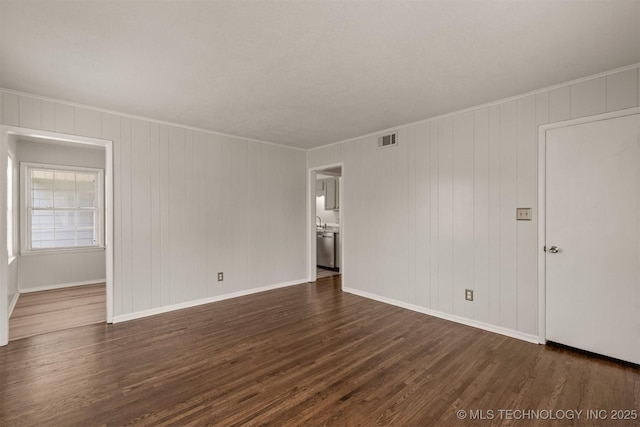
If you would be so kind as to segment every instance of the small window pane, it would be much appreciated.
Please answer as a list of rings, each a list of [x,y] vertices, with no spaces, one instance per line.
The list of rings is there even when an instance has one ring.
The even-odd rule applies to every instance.
[[[32,231],[32,237],[33,241],[53,241],[55,237],[55,234],[54,229],[39,229],[41,230]]]
[[[41,249],[48,248],[54,248],[55,246],[55,242],[52,240],[48,240],[50,241],[34,241],[32,244],[32,248],[43,248]]]
[[[93,239],[93,230],[87,229],[89,230],[81,229],[76,231],[78,238],[89,238]]]
[[[86,246],[87,245],[91,245],[95,244],[95,240],[93,230],[78,230],[77,233],[77,237],[78,245]]]
[[[93,212],[78,212],[77,217],[77,225],[78,227],[82,227],[84,228],[89,227],[93,230],[94,222],[94,216]]]
[[[51,190],[42,190],[32,189],[32,206],[35,208],[52,208],[54,205],[53,200],[53,196],[54,192]]]
[[[55,234],[55,240],[75,240],[76,236],[76,231],[73,229],[56,229]]]
[[[54,208],[73,208],[77,207],[75,200],[76,195],[75,191],[61,190],[56,190],[54,194]]]
[[[95,192],[91,191],[92,192],[81,192],[77,193],[78,195],[78,200],[77,207],[96,207],[96,201]]]
[[[55,211],[55,225],[56,229],[75,228],[76,224],[76,212],[60,211]]]
[[[57,191],[75,191],[75,173],[59,172],[54,173],[54,189]]]
[[[43,190],[54,190],[54,185],[53,181],[54,177],[54,173],[53,172],[34,170],[31,174],[32,180],[31,185],[32,189]]]
[[[54,211],[34,211],[32,214],[32,230],[36,230],[40,229],[47,228],[53,229],[55,224],[54,215]]]
[[[55,247],[63,248],[64,247],[73,247],[78,246],[75,239],[64,240],[56,239],[55,243]]]
[[[95,190],[96,175],[92,174],[85,174],[78,173],[76,176],[76,190],[80,192],[91,192]]]

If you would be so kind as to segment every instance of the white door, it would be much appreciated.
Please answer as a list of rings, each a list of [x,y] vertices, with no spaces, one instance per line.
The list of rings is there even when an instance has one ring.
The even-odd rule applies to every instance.
[[[640,364],[640,114],[547,130],[546,136],[546,339],[600,354]]]

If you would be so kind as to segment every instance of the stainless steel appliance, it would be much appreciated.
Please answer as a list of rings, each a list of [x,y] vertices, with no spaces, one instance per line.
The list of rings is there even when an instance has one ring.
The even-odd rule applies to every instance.
[[[336,234],[331,231],[317,231],[317,266],[320,267],[337,270],[336,259]]]

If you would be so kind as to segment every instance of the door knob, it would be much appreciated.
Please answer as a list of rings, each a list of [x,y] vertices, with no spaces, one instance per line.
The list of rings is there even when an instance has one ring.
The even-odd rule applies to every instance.
[[[559,252],[559,248],[556,246],[552,246],[548,248],[548,252],[552,253],[554,254]]]

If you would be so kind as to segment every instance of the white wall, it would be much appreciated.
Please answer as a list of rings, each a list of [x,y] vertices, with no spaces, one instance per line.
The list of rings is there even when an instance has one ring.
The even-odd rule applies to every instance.
[[[8,142],[9,150],[14,154],[13,186],[13,202],[14,220],[13,229],[14,239],[13,243],[14,255],[18,253],[19,247],[18,243],[19,237],[18,231],[19,229],[19,221],[18,217],[19,207],[19,172],[18,174],[19,169],[17,157],[17,145],[15,140],[11,139]],[[18,261],[16,256],[8,266],[7,285],[8,292],[7,294],[9,309],[11,309],[11,305],[18,294]]]
[[[342,211],[344,247],[343,288],[427,312],[439,313],[498,327],[533,339],[537,332],[537,130],[538,125],[639,106],[639,69],[635,67],[622,72],[617,72],[407,126],[399,127],[399,142],[396,148],[376,149],[376,135],[367,136],[308,152],[307,161],[310,168],[343,162],[343,202]],[[533,221],[515,221],[516,206],[533,208]],[[475,301],[470,303],[464,299],[464,288],[473,288]]]
[[[165,124],[39,98],[2,91],[3,124],[114,140],[114,309],[116,316],[143,312],[180,303],[268,286],[306,280],[305,155],[302,151]],[[226,273],[224,282],[216,282],[217,271]]]
[[[18,137],[16,145],[18,161],[23,162],[48,163],[57,165],[70,166],[87,167],[105,169],[105,150],[101,148],[84,147],[79,145],[75,145],[71,146],[48,142],[37,142],[30,140],[23,140]]]
[[[104,250],[98,251],[36,254],[20,255],[17,260],[18,272],[18,287],[21,292],[70,284],[86,284],[102,282],[106,279],[106,259]],[[18,162],[28,162],[72,166],[88,167],[105,169],[105,149],[97,149],[20,140],[18,138],[16,155]],[[20,192],[20,198],[24,195]]]

